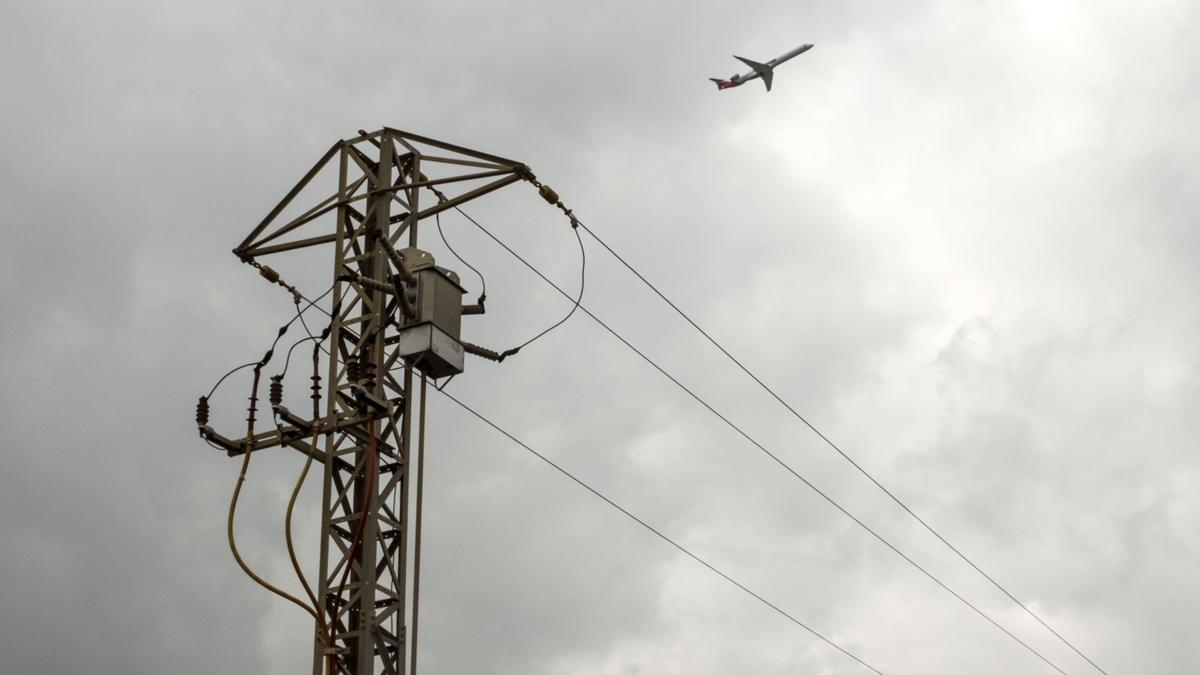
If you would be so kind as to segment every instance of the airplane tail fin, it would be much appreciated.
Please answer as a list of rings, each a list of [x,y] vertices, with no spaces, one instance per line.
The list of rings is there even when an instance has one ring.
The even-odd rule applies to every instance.
[[[719,91],[727,88],[734,86],[730,81],[718,78],[708,78],[717,85]]]
[[[734,55],[734,57],[748,66],[756,73],[758,74],[763,81],[767,91],[771,90],[773,75],[773,67],[741,57]]]

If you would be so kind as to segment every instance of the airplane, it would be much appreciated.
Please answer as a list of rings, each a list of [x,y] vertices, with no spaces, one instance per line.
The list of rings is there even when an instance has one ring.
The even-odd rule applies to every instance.
[[[773,74],[773,68],[812,48],[813,44],[804,44],[799,47],[765,63],[760,63],[734,55],[734,57],[751,68],[751,72],[743,74],[735,74],[728,79],[708,78],[717,84],[719,90],[736,87],[754,79],[762,79],[767,91],[771,90]]]

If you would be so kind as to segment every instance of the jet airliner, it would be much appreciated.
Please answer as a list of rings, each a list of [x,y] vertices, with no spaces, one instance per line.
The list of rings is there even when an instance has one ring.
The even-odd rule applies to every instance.
[[[756,62],[745,58],[734,55],[734,57],[751,68],[751,72],[743,74],[735,74],[728,79],[708,78],[717,84],[719,90],[736,87],[754,79],[762,79],[767,91],[771,90],[773,74],[773,69],[777,66],[812,48],[813,44],[805,44],[780,56],[763,63]]]

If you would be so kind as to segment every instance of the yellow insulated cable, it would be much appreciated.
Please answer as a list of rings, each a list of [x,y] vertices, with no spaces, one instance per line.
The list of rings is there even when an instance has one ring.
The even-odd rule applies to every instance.
[[[317,621],[320,620],[315,610],[298,598],[282,590],[263,579],[250,568],[240,555],[234,534],[234,522],[237,504],[250,462],[251,449],[249,441],[244,448],[244,457],[239,476],[231,499],[227,521],[227,537],[231,552],[240,568],[253,580],[261,586],[280,597],[292,602],[303,609]]]

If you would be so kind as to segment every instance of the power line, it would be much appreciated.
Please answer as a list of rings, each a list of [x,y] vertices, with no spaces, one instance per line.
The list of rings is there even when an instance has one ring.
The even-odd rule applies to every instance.
[[[681,552],[811,634],[878,675],[884,675],[881,671],[822,634],[700,557],[640,518],[530,446],[520,440],[449,393],[437,390],[444,396],[557,471],[585,489]]]
[[[297,292],[298,297],[308,302],[302,310],[297,303],[296,315],[278,329],[276,337],[268,351],[268,355],[272,354],[279,341],[294,322],[299,318],[303,323],[303,314],[311,308],[315,307],[320,311],[328,316],[331,314],[316,304],[322,300],[333,291],[334,286],[331,287],[315,299],[309,300]],[[230,376],[240,370],[256,365],[259,361],[253,361],[235,367],[219,378],[205,398],[210,400],[220,385]],[[314,339],[306,324],[304,324],[305,330],[310,339]]]
[[[445,235],[440,222],[440,213],[436,213],[435,218],[436,228],[441,239],[448,250],[465,266],[473,271],[479,278],[481,282],[481,290],[480,299],[486,298],[486,280],[482,272],[467,261],[451,246]]]
[[[584,292],[586,279],[586,251],[577,229],[572,229],[577,239],[581,254],[580,279],[580,284],[578,296],[574,298],[567,297],[572,300],[573,305],[566,315],[561,319],[515,348],[508,351],[514,354],[563,324],[571,317],[580,306]]]
[[[956,547],[904,502],[788,403],[673,302],[644,276],[594,232],[576,218],[575,222],[646,286],[766,392],[845,460],[870,481],[935,537],[1018,606],[1098,671],[1108,675],[1101,667],[1048,624],[1036,613]]]
[[[578,308],[674,384],[798,480],[919,571],[944,590],[1056,671],[1065,675],[1064,671],[1042,654],[1008,630],[968,600],[956,592],[914,560],[908,556],[864,522],[852,514],[830,496],[821,490],[725,416],[720,413],[708,403],[586,308],[580,304]],[[571,299],[570,295],[477,221],[467,216],[474,225],[563,296]]]
[[[557,290],[574,303],[565,316],[555,323],[516,347],[507,350],[500,355],[502,359],[517,354],[522,349],[560,326],[573,316],[576,310],[580,309],[586,283],[586,250],[577,228],[573,227],[572,232],[576,236],[580,251],[580,283],[578,296],[573,299],[560,288],[555,286]],[[455,210],[483,231],[487,232],[484,228],[461,208],[456,206]]]

